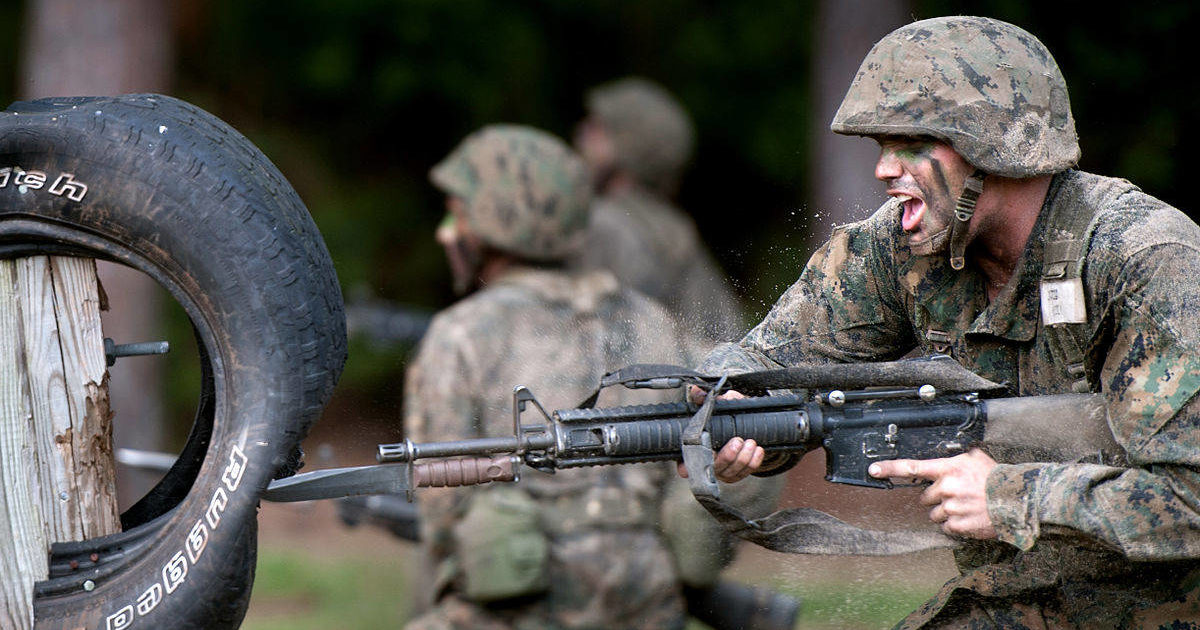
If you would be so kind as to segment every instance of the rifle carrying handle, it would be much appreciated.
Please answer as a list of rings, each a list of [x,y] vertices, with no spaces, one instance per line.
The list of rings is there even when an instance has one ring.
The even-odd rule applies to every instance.
[[[517,481],[519,474],[519,458],[512,456],[498,456],[455,459],[445,459],[433,460],[414,465],[412,479],[414,487],[455,487],[484,484],[496,481]]]

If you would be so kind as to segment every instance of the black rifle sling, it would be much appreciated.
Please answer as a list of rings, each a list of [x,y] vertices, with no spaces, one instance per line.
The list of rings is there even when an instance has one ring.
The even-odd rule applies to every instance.
[[[631,388],[648,387],[652,384],[661,384],[662,388],[678,387],[684,384],[696,384],[707,390],[715,380],[684,367],[664,364],[635,364],[605,374],[596,388],[577,408],[593,408],[602,390],[615,385],[624,385]]]
[[[684,367],[658,364],[636,364],[605,374],[596,390],[577,407],[593,408],[602,389],[613,386],[670,388],[688,384],[710,391],[721,378],[726,378],[726,389],[735,390],[748,395],[764,395],[770,390],[795,389],[832,389],[849,390],[883,386],[902,387],[917,387],[928,384],[947,392],[987,392],[1003,389],[1003,386],[981,377],[968,370],[952,358],[944,355],[885,362],[808,365],[727,375],[723,377],[704,375]]]
[[[941,392],[970,392],[979,393],[1001,390],[1003,386],[977,375],[946,355],[933,356],[887,362],[815,364],[730,375],[727,381],[728,388],[749,395],[764,395],[770,390],[791,389],[854,390],[878,387],[917,387],[931,385]]]

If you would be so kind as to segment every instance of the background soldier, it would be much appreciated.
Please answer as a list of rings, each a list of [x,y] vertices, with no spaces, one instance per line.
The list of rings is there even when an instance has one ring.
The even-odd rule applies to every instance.
[[[1012,25],[987,18],[951,17],[916,22],[887,35],[869,52],[832,123],[834,132],[875,137],[882,149],[874,171],[892,197],[868,220],[838,228],[772,310],[740,343],[719,348],[705,361],[706,370],[739,370],[805,363],[895,360],[912,349],[950,354],[972,370],[1023,395],[1102,391],[1108,403],[1110,429],[1123,451],[1095,461],[1052,462],[980,448],[950,459],[882,461],[871,468],[876,477],[918,478],[932,482],[920,499],[945,532],[965,539],[955,556],[962,574],[899,625],[905,628],[1100,628],[1193,627],[1200,609],[1200,404],[1195,395],[1200,386],[1200,228],[1178,211],[1123,181],[1072,170],[1080,154],[1064,79],[1050,54],[1037,38]],[[726,481],[787,462],[761,462],[763,450],[746,441],[721,451],[716,466]]]
[[[582,246],[590,195],[586,166],[559,139],[525,126],[490,126],[470,136],[431,172],[431,179],[447,196],[448,213],[437,237],[446,250],[460,291],[480,290],[437,315],[406,378],[405,433],[417,442],[503,435],[511,432],[511,393],[515,384],[528,385],[549,409],[568,408],[585,399],[605,371],[636,362],[678,362],[684,359],[672,318],[657,302],[620,286],[609,271],[566,272],[560,264]],[[675,484],[669,465],[562,470],[553,476],[531,471],[520,484],[470,489],[434,489],[421,495],[422,539],[437,571],[425,579],[434,581],[436,608],[410,623],[409,628],[682,628],[685,610],[671,542],[655,525],[677,521],[667,495]],[[612,387],[602,405],[662,402],[657,397]],[[672,496],[694,505],[686,490]]]
[[[726,278],[704,246],[693,220],[671,204],[683,170],[692,156],[694,141],[692,122],[683,107],[660,86],[642,78],[628,78],[595,88],[586,97],[587,115],[578,128],[575,144],[592,172],[594,184],[599,195],[593,208],[587,247],[583,250],[581,263],[585,269],[610,269],[623,284],[636,289],[664,303],[690,335],[705,342],[728,341],[744,333],[740,306]]]

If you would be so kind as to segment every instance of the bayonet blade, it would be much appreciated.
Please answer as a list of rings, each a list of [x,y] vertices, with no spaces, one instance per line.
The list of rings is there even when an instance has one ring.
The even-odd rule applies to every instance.
[[[411,489],[408,466],[401,464],[379,464],[365,466],[328,469],[299,474],[288,478],[272,481],[261,498],[273,502],[289,502],[337,498],[359,495],[401,493]]]

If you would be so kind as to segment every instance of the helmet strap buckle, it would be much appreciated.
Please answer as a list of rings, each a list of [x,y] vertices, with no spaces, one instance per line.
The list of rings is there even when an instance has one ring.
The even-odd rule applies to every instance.
[[[977,169],[974,173],[965,180],[963,191],[956,202],[955,213],[955,219],[950,228],[950,265],[955,270],[962,270],[965,266],[965,251],[967,243],[968,226],[974,214],[977,201],[982,192],[985,175],[983,171]]]

